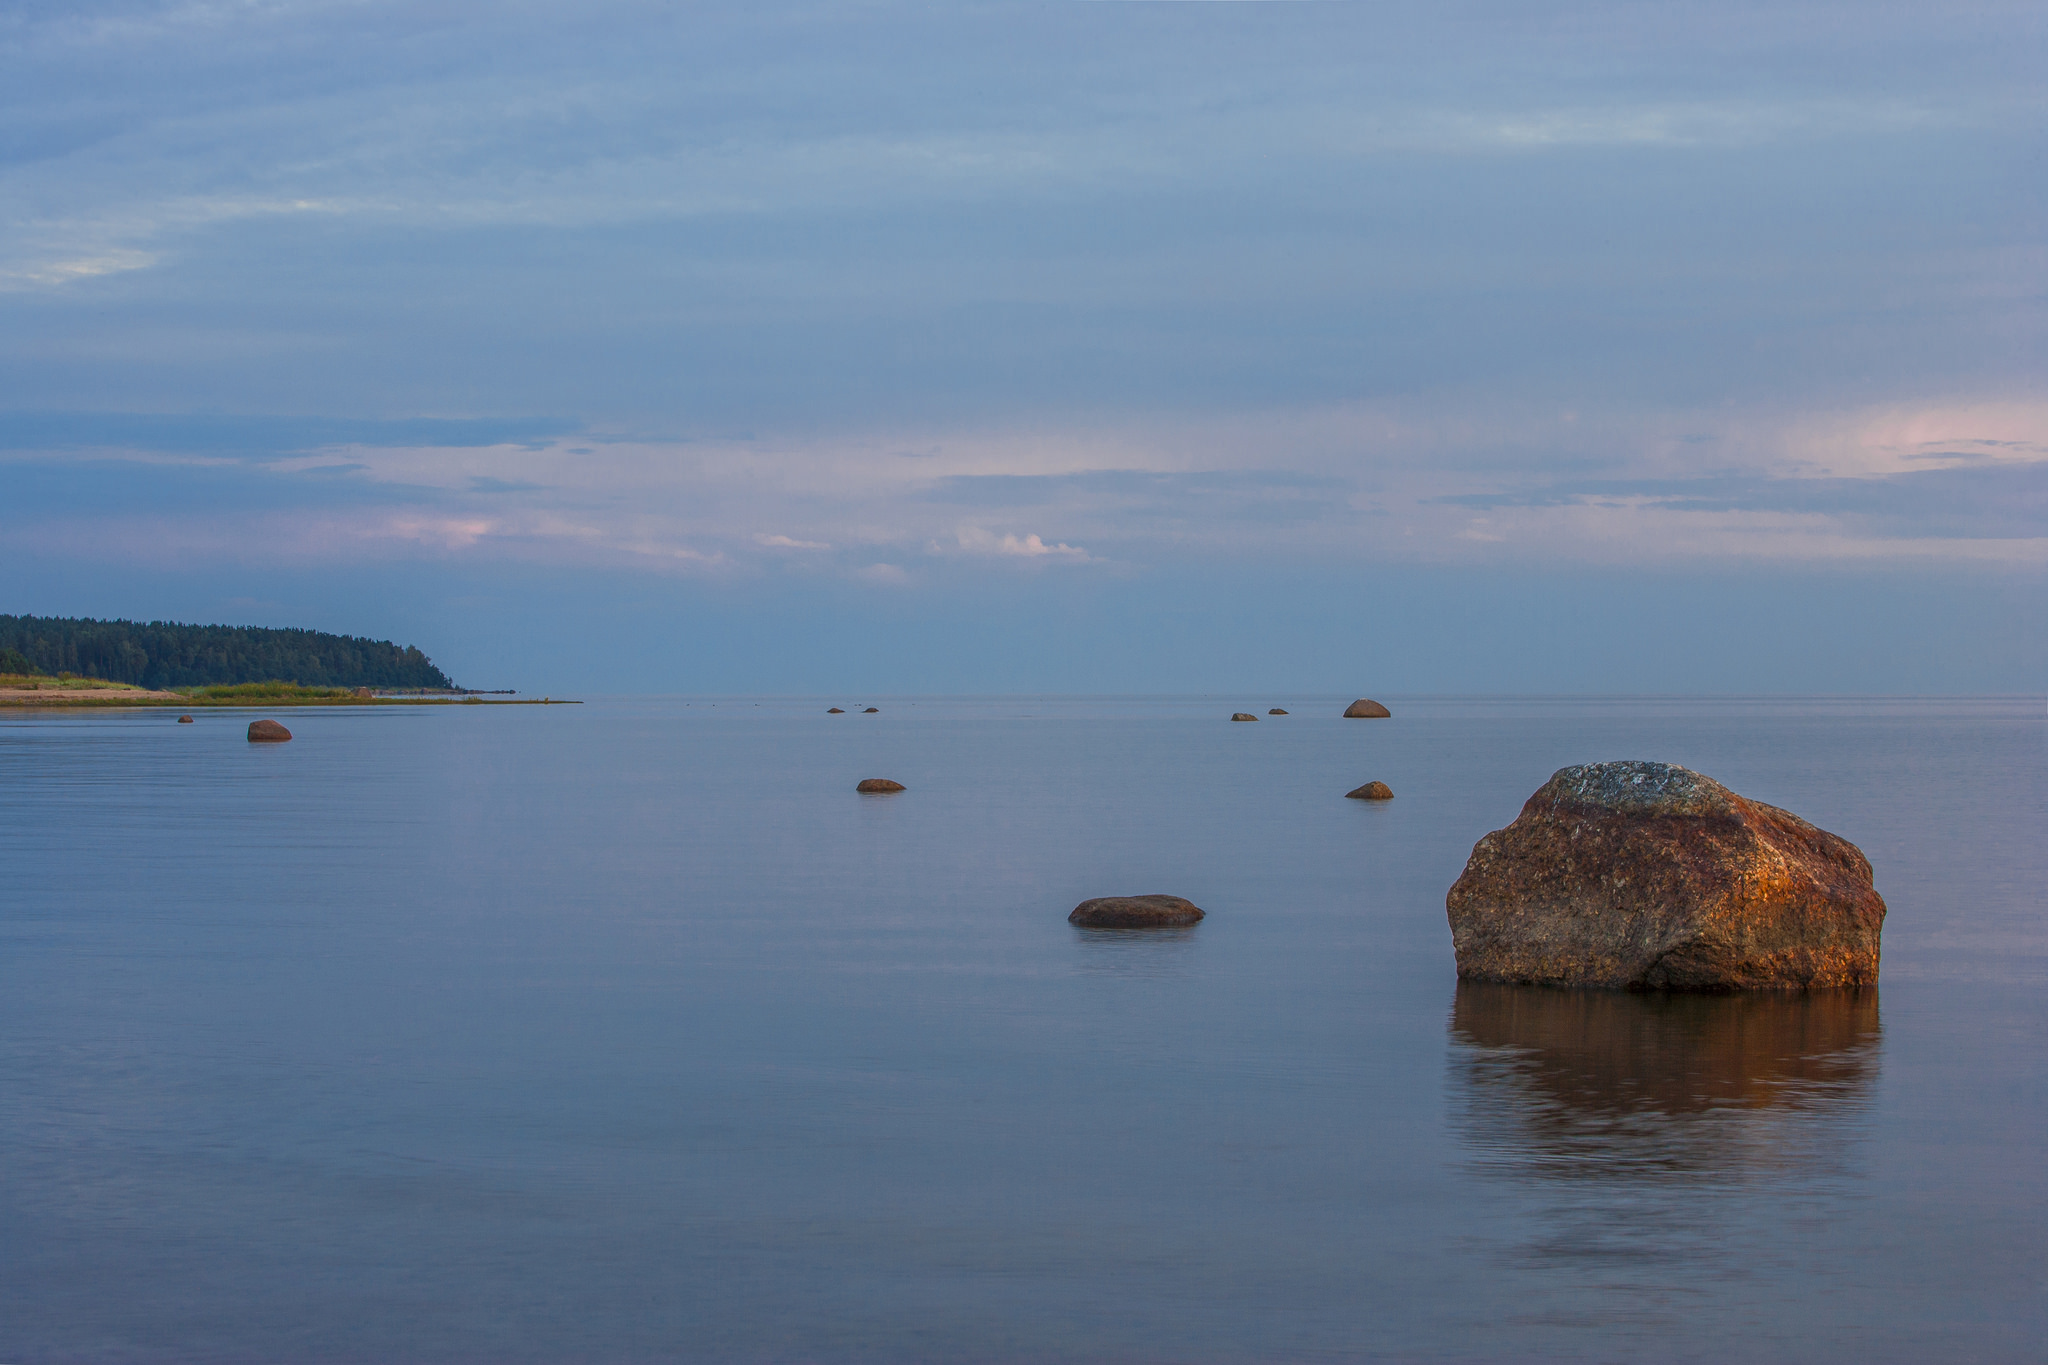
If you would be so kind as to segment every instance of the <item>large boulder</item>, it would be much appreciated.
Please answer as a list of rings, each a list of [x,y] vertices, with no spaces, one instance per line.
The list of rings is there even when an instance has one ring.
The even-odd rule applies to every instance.
[[[1676,765],[1650,762],[1610,762],[1562,768],[1530,798],[1513,824],[1482,837],[1446,901],[1460,979],[1630,989],[1720,990],[1849,986],[1876,983],[1885,904],[1874,888],[1870,864],[1854,845],[1786,811],[1741,797],[1709,778]]]
[[[1384,705],[1369,699],[1357,699],[1344,711],[1344,718],[1389,718],[1391,713]]]
[[[1243,712],[1238,712],[1231,715],[1230,720],[1234,722],[1255,722],[1259,719],[1255,714]]]
[[[292,733],[280,723],[269,719],[260,719],[250,723],[247,733],[248,741],[253,743],[282,742],[291,741]]]
[[[1094,898],[1083,902],[1070,913],[1069,924],[1087,928],[1141,928],[1174,927],[1194,924],[1205,917],[1206,913],[1181,897],[1151,894],[1138,896]]]
[[[856,792],[864,794],[889,794],[906,790],[905,785],[889,779],[869,778],[858,782]]]
[[[1373,780],[1345,794],[1347,798],[1366,800],[1390,800],[1394,795],[1390,787],[1382,781]]]

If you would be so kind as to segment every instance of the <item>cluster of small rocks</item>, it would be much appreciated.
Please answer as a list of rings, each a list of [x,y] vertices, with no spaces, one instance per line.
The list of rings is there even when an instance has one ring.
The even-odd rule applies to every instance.
[[[1343,713],[1345,718],[1388,718],[1392,714],[1382,703],[1368,699],[1357,699]],[[1259,718],[1250,712],[1235,712],[1229,718],[1235,722],[1255,721]],[[1265,714],[1273,716],[1284,716],[1290,714],[1285,708],[1273,707]]]

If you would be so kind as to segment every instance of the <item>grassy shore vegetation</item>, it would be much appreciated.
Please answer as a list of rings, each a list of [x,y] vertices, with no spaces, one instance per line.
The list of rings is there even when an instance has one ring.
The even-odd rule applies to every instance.
[[[525,698],[402,694],[381,696],[366,688],[310,687],[278,680],[251,683],[155,690],[138,688],[125,683],[68,674],[0,673],[0,706],[127,707],[166,707],[184,709],[211,707],[285,707],[446,704],[487,705],[555,704],[551,698]]]
[[[54,676],[16,669],[0,670],[0,690],[17,690],[67,692],[127,692],[135,690],[128,684],[68,674]]]
[[[366,698],[354,689],[330,687],[304,687],[295,682],[272,681],[210,686],[177,690],[197,701],[232,703],[279,700],[310,702],[329,700],[361,700]]]

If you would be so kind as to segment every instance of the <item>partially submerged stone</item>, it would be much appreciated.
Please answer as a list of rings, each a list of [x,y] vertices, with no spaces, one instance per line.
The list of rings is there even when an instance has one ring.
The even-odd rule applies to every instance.
[[[1374,780],[1346,793],[1347,798],[1366,800],[1390,800],[1394,795],[1390,787],[1380,781]]]
[[[1371,699],[1357,699],[1344,711],[1344,718],[1389,718],[1391,713],[1385,706]]]
[[[871,706],[864,709],[864,714],[873,714],[879,712],[879,708]]]
[[[247,733],[248,741],[254,743],[291,741],[292,733],[281,724],[273,720],[259,719],[249,725]]]
[[[189,724],[194,723],[194,718],[189,715],[182,715],[177,718],[177,723],[184,724]]]
[[[1176,927],[1194,924],[1206,917],[1204,912],[1183,898],[1167,895],[1152,894],[1139,896],[1094,898],[1083,902],[1070,913],[1069,924],[1087,928],[1143,928]]]
[[[828,708],[827,714],[844,714],[843,708],[835,707]]]
[[[906,787],[902,784],[889,779],[870,778],[861,780],[856,787],[857,792],[867,794],[884,794],[905,791]]]
[[[1251,713],[1243,712],[1238,712],[1231,715],[1230,720],[1234,722],[1254,722],[1258,720],[1257,716]]]
[[[1877,982],[1884,906],[1867,860],[1854,845],[1784,810],[1740,797],[1711,779],[1675,764],[1612,762],[1562,768],[1530,798],[1513,824],[1482,837],[1446,901],[1460,979],[1637,989],[1719,990],[1851,986]]]
[[[1282,708],[1276,707],[1269,709],[1267,715],[1289,715],[1288,711]]]

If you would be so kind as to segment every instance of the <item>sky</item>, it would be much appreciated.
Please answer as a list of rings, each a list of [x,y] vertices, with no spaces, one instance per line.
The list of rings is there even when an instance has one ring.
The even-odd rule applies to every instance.
[[[953,3],[436,0],[3,0],[0,49],[0,611],[305,626],[418,644],[467,686],[595,692],[2004,692],[2048,690],[2048,6],[2028,3],[1456,3]]]

